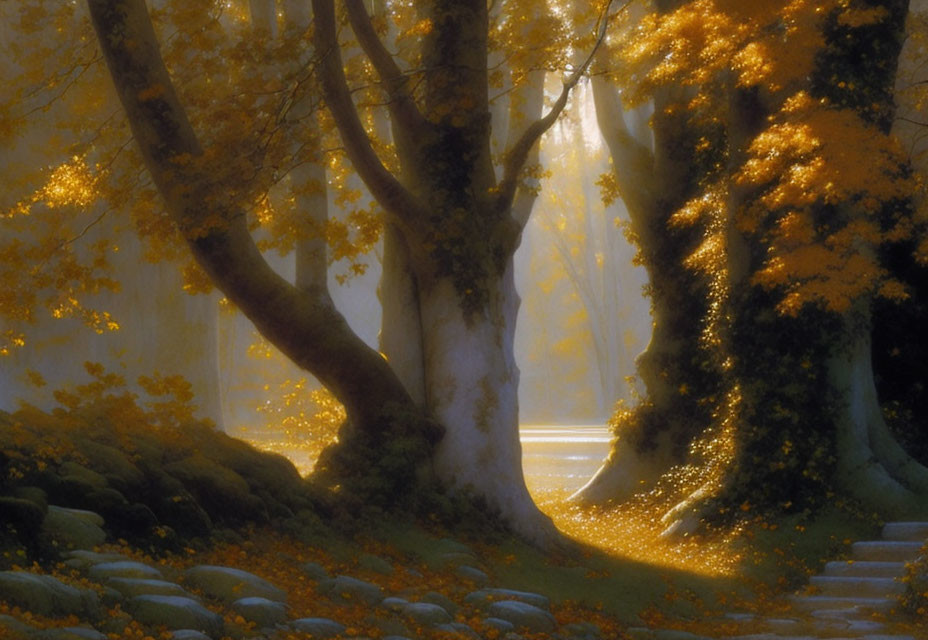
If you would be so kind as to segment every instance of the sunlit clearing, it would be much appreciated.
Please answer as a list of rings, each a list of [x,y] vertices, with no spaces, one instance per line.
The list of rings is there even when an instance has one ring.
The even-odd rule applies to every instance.
[[[571,492],[562,488],[553,489],[530,483],[529,488],[541,509],[550,516],[561,531],[579,541],[599,548],[606,552],[642,562],[709,576],[731,576],[736,574],[742,557],[735,550],[735,542],[742,532],[740,528],[713,532],[710,536],[661,538],[660,534],[668,528],[669,523],[661,518],[681,502],[692,504],[692,495],[710,496],[717,491],[734,451],[733,419],[740,401],[740,391],[736,388],[729,396],[726,408],[728,412],[716,429],[709,429],[691,445],[691,454],[704,464],[677,466],[664,475],[653,489],[622,504],[599,508],[587,508],[567,501]],[[634,420],[634,412],[619,410],[613,418],[609,428],[619,433],[620,442],[624,422]]]
[[[567,501],[569,493],[563,490],[536,490],[532,494],[541,509],[551,517],[562,532],[574,539],[601,549],[606,552],[633,560],[708,576],[734,576],[741,558],[733,549],[733,542],[738,532],[729,533],[718,539],[660,539],[660,533],[667,527],[659,520],[668,507],[654,504],[631,503],[606,509],[581,507]]]
[[[266,424],[256,429],[245,427],[241,429],[241,437],[258,448],[283,455],[290,459],[301,475],[307,475],[312,472],[323,449],[337,441],[337,431],[346,416],[344,408],[331,393],[324,389],[307,390],[307,379],[286,380],[277,385],[265,385],[266,399],[256,410],[266,419]]]

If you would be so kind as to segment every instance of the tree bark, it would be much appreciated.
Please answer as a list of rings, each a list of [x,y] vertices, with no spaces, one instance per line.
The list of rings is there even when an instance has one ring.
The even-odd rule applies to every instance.
[[[345,405],[353,428],[373,442],[388,448],[391,435],[401,430],[435,440],[434,425],[423,419],[402,422],[399,418],[421,415],[384,358],[364,344],[353,332],[319,287],[297,288],[276,273],[262,257],[248,231],[240,204],[226,200],[223,185],[213,183],[202,165],[204,153],[175,92],[143,0],[88,0],[91,18],[110,73],[146,165],[165,202],[165,206],[188,241],[195,258],[222,292],[255,324],[261,334],[297,364],[314,375]]]
[[[710,358],[703,346],[703,326],[699,319],[706,317],[708,292],[706,279],[685,266],[685,261],[699,242],[698,230],[670,228],[668,219],[695,192],[694,173],[691,152],[693,136],[685,116],[678,110],[669,109],[683,98],[680,91],[665,88],[656,95],[652,121],[653,145],[632,136],[625,124],[622,104],[617,89],[601,76],[595,76],[592,81],[597,120],[613,160],[616,179],[630,218],[630,226],[642,264],[647,272],[652,321],[652,336],[645,350],[636,360],[637,373],[645,389],[644,399],[618,427],[612,451],[600,470],[571,499],[581,503],[594,504],[610,501],[621,502],[638,493],[649,490],[666,471],[687,459],[690,444],[710,422],[714,403],[706,400],[717,396],[719,376],[713,374]]]

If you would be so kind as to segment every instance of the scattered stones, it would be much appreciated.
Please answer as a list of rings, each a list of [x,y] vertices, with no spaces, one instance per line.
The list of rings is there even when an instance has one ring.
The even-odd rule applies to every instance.
[[[209,636],[206,635],[199,631],[188,629],[174,631],[171,636],[171,640],[210,640]]]
[[[94,565],[112,562],[129,561],[128,557],[122,554],[116,553],[100,553],[83,549],[77,549],[64,553],[66,559],[65,564],[70,567],[80,569],[84,569]]]
[[[336,601],[347,603],[360,601],[372,606],[383,601],[383,590],[377,585],[348,576],[340,575],[334,578],[321,581],[317,587],[318,591]]]
[[[69,548],[75,548],[90,549],[104,542],[106,538],[106,532],[102,529],[103,519],[99,515],[89,511],[64,508],[50,504],[42,524],[42,530],[60,545]]]
[[[409,601],[403,598],[395,597],[387,597],[381,602],[381,606],[386,609],[394,612],[398,612],[402,611],[403,607],[410,603]]]
[[[466,565],[459,565],[455,571],[458,576],[471,581],[479,587],[486,587],[490,582],[490,578],[485,572],[477,568]]]
[[[230,603],[245,597],[259,597],[278,602],[286,602],[287,596],[285,592],[266,580],[248,572],[242,570],[226,567],[210,565],[198,565],[187,570],[184,574],[184,581],[195,589],[199,589],[211,597]]]
[[[515,625],[509,621],[493,617],[488,617],[483,620],[483,624],[496,629],[503,633],[509,632],[515,630]]]
[[[443,594],[435,591],[430,591],[423,595],[419,600],[422,602],[434,604],[440,606],[450,613],[452,616],[456,615],[459,609],[459,606]]]
[[[461,637],[470,638],[477,640],[481,640],[480,635],[467,625],[463,623],[452,622],[450,623],[434,625],[435,629]]]
[[[550,606],[550,601],[546,596],[535,593],[515,590],[498,588],[486,588],[472,592],[465,597],[465,602],[475,606],[481,606],[488,605],[498,599],[517,600],[529,604],[542,609],[548,609]]]
[[[120,593],[125,597],[132,597],[142,595],[169,595],[187,597],[191,597],[189,593],[176,583],[155,579],[147,579],[115,577],[107,580],[106,585]]]
[[[10,604],[39,615],[54,617],[63,617],[69,615],[88,615],[95,618],[98,613],[99,599],[94,591],[78,589],[62,582],[54,577],[23,572],[0,572],[0,600],[4,600]]]
[[[79,627],[48,628],[32,635],[35,640],[108,640],[107,636],[99,631],[91,628]]]
[[[231,603],[231,609],[248,621],[253,622],[259,629],[273,627],[287,621],[287,605],[281,602],[271,600],[261,597],[246,597]]]
[[[329,638],[341,634],[346,630],[345,626],[337,622],[327,618],[301,618],[290,622],[289,625],[292,629],[299,632],[312,634],[312,636],[320,638]]]
[[[0,496],[0,512],[4,526],[13,528],[23,542],[35,539],[41,529],[44,520],[46,516],[46,509],[33,501],[21,498],[6,496]]]
[[[489,608],[490,616],[508,621],[516,627],[538,632],[552,632],[556,627],[556,621],[550,613],[536,606],[518,600],[507,600],[492,603]]]
[[[358,563],[361,568],[367,569],[383,575],[392,575],[394,572],[394,568],[392,564],[386,560],[378,556],[370,554],[363,554],[358,558]]]
[[[407,603],[402,609],[402,613],[421,625],[438,625],[452,622],[453,618],[450,613],[442,607],[438,605],[425,602]]]
[[[163,579],[163,576],[160,570],[145,564],[133,561],[117,561],[113,562],[105,562],[91,566],[88,572],[88,576],[92,579],[99,581],[104,581],[109,578]]]
[[[318,581],[329,579],[331,577],[326,570],[321,564],[314,562],[308,562],[303,564],[301,568],[306,575],[313,580]]]
[[[0,615],[0,637],[9,637],[26,636],[37,630],[33,627],[24,623],[9,615]]]
[[[169,629],[191,629],[200,631],[212,637],[217,637],[221,635],[223,630],[223,620],[219,615],[210,611],[194,600],[188,597],[153,595],[143,595],[134,597],[127,602],[127,610],[140,623],[154,626],[163,625]]]

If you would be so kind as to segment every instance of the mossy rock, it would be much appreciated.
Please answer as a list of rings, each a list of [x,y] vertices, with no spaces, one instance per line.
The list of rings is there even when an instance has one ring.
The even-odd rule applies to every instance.
[[[165,465],[164,470],[182,482],[187,490],[195,497],[202,508],[210,515],[213,520],[238,522],[250,520],[264,522],[268,520],[267,510],[263,502],[251,493],[247,482],[238,473],[211,460],[201,454],[195,454],[177,462]]]
[[[58,469],[58,474],[63,478],[76,478],[96,488],[102,488],[108,485],[106,477],[102,474],[74,461],[68,460],[62,463]]]
[[[3,528],[21,542],[29,546],[36,538],[41,530],[42,524],[47,511],[47,507],[43,507],[30,500],[7,496],[1,496],[0,501],[0,522]]]
[[[167,495],[162,497],[152,503],[153,510],[161,522],[170,526],[181,536],[185,538],[208,537],[213,529],[213,522],[210,516],[191,495],[182,490],[181,494]]]
[[[75,442],[77,449],[87,458],[89,467],[105,476],[109,485],[126,494],[141,490],[145,484],[145,475],[133,462],[128,454],[115,447],[85,438],[81,438]]]

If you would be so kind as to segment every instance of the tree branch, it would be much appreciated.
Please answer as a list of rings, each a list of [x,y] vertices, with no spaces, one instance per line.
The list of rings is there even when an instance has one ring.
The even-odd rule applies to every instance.
[[[401,126],[409,133],[419,130],[425,125],[426,121],[417,107],[409,89],[408,77],[401,70],[374,30],[373,25],[362,0],[344,0],[351,26],[359,43],[374,67],[385,86],[389,98],[388,107],[395,123]]]
[[[376,436],[387,426],[388,413],[402,407],[415,408],[408,395],[385,360],[355,335],[341,314],[322,295],[297,289],[274,271],[263,258],[247,228],[246,220],[239,204],[226,197],[227,185],[217,183],[203,161],[205,156],[164,64],[145,0],[88,0],[92,22],[117,92],[146,165],[165,202],[167,210],[184,234],[196,259],[220,290],[253,322],[262,334],[298,365],[312,373],[344,403],[355,426]]]
[[[356,171],[385,211],[406,227],[418,227],[427,219],[428,215],[424,205],[389,172],[374,151],[369,137],[360,119],[345,78],[341,54],[336,37],[336,26],[333,0],[312,0],[315,18],[314,41],[317,54],[320,58],[319,68],[326,102],[340,133],[347,153]]]
[[[540,138],[556,121],[566,105],[572,90],[584,75],[605,38],[609,19],[609,13],[614,0],[610,0],[605,9],[602,20],[600,21],[596,43],[584,62],[578,67],[564,83],[561,93],[547,114],[526,128],[522,136],[508,152],[504,161],[503,178],[499,186],[499,193],[497,203],[498,210],[503,211],[508,210],[512,205],[518,185],[518,179],[531,150]]]

